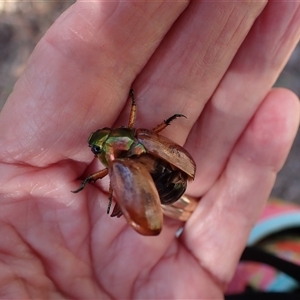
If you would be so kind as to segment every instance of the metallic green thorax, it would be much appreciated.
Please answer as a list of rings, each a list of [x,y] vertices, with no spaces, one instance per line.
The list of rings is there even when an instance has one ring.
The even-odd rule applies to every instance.
[[[88,142],[90,147],[92,151],[99,160],[106,166],[115,159],[129,157],[135,155],[141,155],[142,153],[146,153],[145,147],[139,142],[135,136],[135,129],[129,128],[122,127],[114,129],[105,128],[98,130],[90,135]]]

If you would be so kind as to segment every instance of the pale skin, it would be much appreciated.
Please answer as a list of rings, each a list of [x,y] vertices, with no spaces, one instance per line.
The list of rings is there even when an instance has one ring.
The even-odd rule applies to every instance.
[[[237,263],[250,232],[265,204],[275,179],[287,156],[299,124],[299,105],[297,97],[289,90],[271,88],[299,39],[300,31],[300,3],[226,2],[146,2],[85,2],[77,3],[61,16],[39,43],[0,115],[0,169],[0,221],[0,289],[2,298],[131,298],[175,298],[220,299],[233,275]],[[195,159],[197,166],[196,180],[189,185],[187,194],[202,200],[184,228],[182,236],[177,240],[173,235],[183,223],[166,219],[161,234],[155,238],[138,235],[123,219],[111,218],[106,214],[107,192],[98,185],[88,184],[84,190],[77,194],[70,193],[79,186],[83,177],[102,168],[94,160],[86,141],[91,132],[103,127],[127,125],[130,105],[128,94],[131,85],[135,90],[138,110],[136,127],[151,128],[177,112],[188,117],[177,119],[162,133],[187,149]]]

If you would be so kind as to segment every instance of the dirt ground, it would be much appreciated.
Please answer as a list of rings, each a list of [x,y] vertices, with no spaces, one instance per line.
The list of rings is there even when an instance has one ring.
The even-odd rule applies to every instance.
[[[59,15],[69,6],[76,1],[16,1],[14,2],[6,0],[0,2],[0,110],[4,104],[5,101],[12,90],[15,82],[22,72],[28,58],[34,47],[44,33]],[[293,147],[283,168],[279,174],[271,195],[290,201],[296,202],[300,204],[300,162],[299,158],[300,148],[300,134],[299,130]],[[300,45],[297,46],[291,57],[286,67],[283,71],[276,85],[290,88],[300,97]]]

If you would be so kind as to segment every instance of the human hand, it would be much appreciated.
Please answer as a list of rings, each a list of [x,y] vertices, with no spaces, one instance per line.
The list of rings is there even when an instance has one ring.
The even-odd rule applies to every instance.
[[[250,231],[260,213],[293,141],[299,121],[299,104],[295,95],[284,89],[270,90],[273,84],[298,40],[300,31],[299,3],[283,3],[175,2],[169,3],[111,2],[85,2],[77,3],[60,17],[40,42],[31,57],[25,70],[0,115],[1,204],[0,219],[1,290],[3,297],[28,298],[52,298],[56,297],[77,298],[221,298],[226,285],[231,278]],[[196,161],[197,171],[195,181],[188,187],[187,194],[202,200],[184,227],[183,234],[178,239],[173,236],[182,223],[166,219],[161,235],[154,237],[145,237],[138,234],[122,219],[111,218],[106,215],[107,192],[94,185],[89,185],[80,193],[75,195],[70,192],[81,184],[78,179],[100,168],[87,146],[86,140],[90,133],[100,128],[127,124],[129,105],[126,101],[132,82],[137,96],[138,114],[136,127],[151,128],[174,113],[181,113],[187,116],[188,120],[177,120],[162,133],[187,149]]]

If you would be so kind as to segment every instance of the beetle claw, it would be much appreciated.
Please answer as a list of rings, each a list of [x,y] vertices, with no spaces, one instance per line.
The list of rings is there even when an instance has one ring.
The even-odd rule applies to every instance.
[[[165,129],[168,125],[169,126],[172,121],[179,117],[183,117],[186,118],[186,116],[182,114],[175,114],[169,118],[165,120],[160,124],[156,126],[153,130],[155,133],[158,133]]]
[[[79,188],[73,191],[70,192],[74,193],[77,193],[84,189],[86,184],[88,183],[86,182],[90,182],[85,179],[82,183]]]
[[[84,189],[84,186],[81,185],[79,188],[73,191],[70,192],[74,193],[77,193]]]
[[[91,182],[95,182],[95,180],[90,176],[86,178],[85,178],[83,182],[82,183],[79,188],[73,191],[70,192],[74,193],[77,193],[85,188],[86,184]]]
[[[179,117],[182,117],[187,118],[185,115],[181,114],[175,114],[166,120],[164,120],[164,122],[166,125],[170,125],[170,123],[174,120]]]
[[[123,214],[118,204],[116,203],[113,209],[113,211],[110,216],[111,217],[115,217],[120,218]]]

